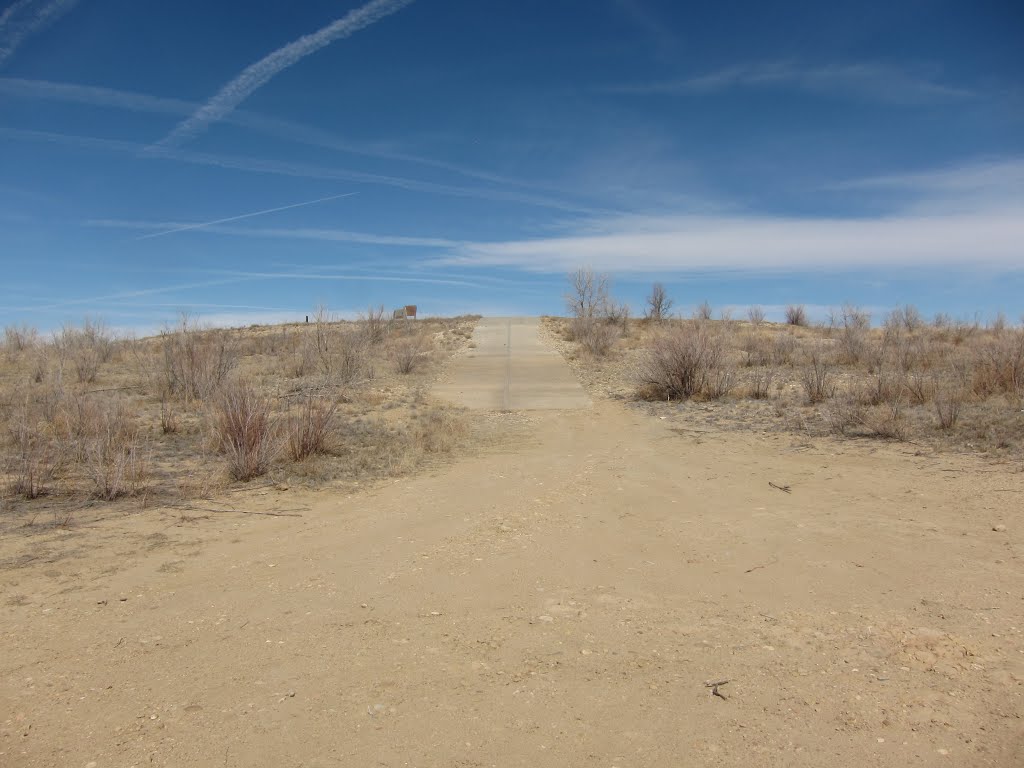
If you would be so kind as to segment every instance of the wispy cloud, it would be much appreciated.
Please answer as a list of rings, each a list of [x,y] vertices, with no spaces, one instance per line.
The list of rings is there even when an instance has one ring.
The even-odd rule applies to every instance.
[[[103,87],[22,78],[0,77],[0,93],[20,98],[109,107],[132,111],[156,114],[173,114],[186,115],[198,108],[198,104],[184,100],[154,96],[138,92],[124,91]]]
[[[420,248],[437,248],[448,249],[460,246],[462,241],[443,238],[372,234],[332,228],[291,228],[235,227],[209,224],[197,225],[181,222],[158,222],[110,219],[97,219],[84,222],[86,226],[130,230],[158,230],[183,231],[203,226],[204,231],[216,234],[260,238],[311,240]]]
[[[608,92],[637,94],[710,93],[743,88],[764,88],[787,89],[819,93],[836,93],[876,101],[898,104],[919,104],[970,99],[974,94],[969,90],[940,83],[930,77],[916,74],[908,70],[875,63],[865,63],[818,66],[803,66],[788,62],[760,62],[734,66],[695,76],[672,80],[610,86],[603,89]]]
[[[910,214],[864,219],[829,219],[751,216],[627,218],[580,226],[578,233],[558,237],[466,244],[436,261],[443,265],[473,265],[479,267],[512,267],[540,273],[566,272],[582,264],[614,272],[659,273],[730,269],[818,272],[829,269],[979,267],[1014,271],[1022,268],[1020,246],[1024,239],[1024,205],[1016,208],[943,215]]]
[[[221,274],[234,277],[240,280],[254,280],[272,279],[277,280],[322,281],[326,280],[335,281],[378,282],[441,285],[481,288],[486,287],[478,282],[440,278],[429,278],[398,276],[383,274],[373,274],[288,272],[276,271],[271,272],[255,271],[209,270],[208,274]]]
[[[75,6],[79,0],[17,0],[0,15],[0,67],[10,58],[25,39],[43,30],[55,22]]]
[[[150,239],[187,231],[207,228],[226,223],[270,214],[348,197],[359,194],[355,192],[350,192],[298,203],[248,213],[202,223],[180,224],[167,229],[138,237],[138,240]]]
[[[78,306],[94,306],[105,302],[186,291],[201,288],[220,286],[237,283],[247,280],[258,280],[264,278],[256,277],[245,277],[233,276],[209,280],[148,288],[137,289],[83,298],[74,298],[57,301],[46,299],[40,299],[22,306],[0,306],[0,311],[13,312],[23,312],[62,309]]]
[[[130,154],[151,159],[163,159],[210,167],[283,176],[359,183],[403,189],[409,191],[465,198],[475,198],[509,202],[577,213],[591,214],[600,212],[593,207],[530,192],[489,187],[471,187],[433,182],[390,175],[368,173],[342,168],[308,164],[284,162],[253,157],[218,155],[165,147],[153,152],[144,152],[144,145],[127,141],[43,131],[19,129],[0,126],[0,136],[19,140],[38,141],[68,146]]]
[[[936,170],[897,173],[853,179],[828,185],[830,189],[863,189],[867,190],[888,189],[902,189],[919,191],[923,193],[955,193],[959,195],[981,191],[991,193],[1024,197],[1024,158],[1010,158],[989,160]]]
[[[266,136],[343,153],[420,165],[496,184],[539,189],[544,185],[508,177],[489,171],[460,164],[386,148],[373,143],[356,141],[324,130],[288,120],[264,115],[241,109],[237,109],[222,119]],[[23,99],[43,100],[110,108],[153,114],[191,115],[203,105],[195,102],[103,87],[21,78],[0,78],[0,93]]]
[[[221,120],[252,94],[282,71],[294,65],[307,56],[376,22],[411,4],[415,0],[370,0],[372,1],[313,33],[304,36],[278,49],[248,67],[189,118],[180,124],[167,136],[159,142],[160,146],[176,146],[204,131],[210,123]]]

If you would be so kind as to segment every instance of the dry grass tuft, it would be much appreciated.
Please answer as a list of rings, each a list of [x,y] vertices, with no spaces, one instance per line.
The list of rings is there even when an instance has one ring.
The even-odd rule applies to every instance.
[[[215,394],[238,364],[239,354],[237,343],[229,332],[221,330],[205,330],[183,316],[178,326],[164,331],[160,336],[163,355],[161,391],[189,400],[195,399],[206,400]]]
[[[836,390],[832,366],[819,351],[813,351],[807,364],[803,369],[800,382],[803,388],[809,405],[823,402],[833,397]]]
[[[272,414],[270,399],[247,384],[233,383],[223,388],[216,397],[213,424],[217,447],[227,457],[229,475],[234,479],[245,482],[266,474],[280,451],[280,442],[276,433],[277,422]]]
[[[402,375],[409,375],[423,368],[427,363],[430,350],[430,345],[427,339],[416,331],[400,337],[392,342],[389,349],[389,355],[394,371]]]
[[[325,399],[307,395],[298,407],[289,413],[286,422],[288,455],[294,462],[302,461],[313,455],[329,453],[330,447],[329,443],[338,405]]]

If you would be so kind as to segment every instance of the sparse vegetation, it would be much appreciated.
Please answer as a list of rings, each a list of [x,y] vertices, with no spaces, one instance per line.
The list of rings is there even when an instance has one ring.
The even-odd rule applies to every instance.
[[[652,286],[651,292],[646,301],[646,309],[645,316],[650,322],[659,323],[669,318],[671,309],[675,302],[669,297],[663,284],[659,282],[655,282]]]
[[[213,429],[218,450],[226,456],[230,475],[233,479],[245,482],[266,474],[280,449],[276,423],[269,398],[247,384],[235,383],[219,392],[214,407]]]
[[[628,305],[615,302],[610,293],[610,277],[603,273],[595,273],[591,268],[582,268],[568,276],[570,287],[564,298],[572,318],[567,329],[568,338],[577,342],[585,353],[593,357],[601,357],[609,353],[620,336],[628,335],[630,312]],[[662,308],[668,300],[662,296]]]
[[[725,395],[732,387],[732,372],[724,363],[724,349],[721,339],[710,331],[708,325],[701,323],[688,323],[655,336],[649,348],[639,362],[635,374],[641,396],[647,399],[665,400],[694,398],[717,399]]]
[[[804,305],[790,305],[786,307],[785,314],[786,323],[793,326],[804,327],[808,325],[808,319]]]
[[[353,323],[334,319],[325,308],[313,315],[314,323],[238,330],[208,329],[186,317],[159,335],[146,339],[117,338],[99,321],[89,320],[81,327],[67,326],[48,338],[25,326],[6,328],[0,381],[0,502],[6,512],[22,510],[33,521],[37,504],[46,504],[56,522],[71,520],[73,512],[98,501],[139,504],[207,495],[252,478],[297,475],[312,483],[382,477],[410,471],[429,457],[451,452],[466,435],[466,419],[458,412],[434,407],[421,393],[451,353],[469,344],[476,317],[394,323],[380,306]],[[13,518],[0,516],[0,526]]]
[[[850,303],[831,313],[829,321],[819,326],[792,322],[800,313],[789,313],[784,323],[768,323],[758,306],[747,311],[750,324],[710,320],[711,308],[705,302],[694,314],[695,320],[670,319],[642,327],[628,339],[604,341],[602,354],[567,355],[582,377],[616,396],[654,402],[718,401],[687,412],[691,417],[767,429],[927,443],[934,446],[1004,454],[1024,451],[1024,329],[999,316],[986,327],[975,318],[960,320],[941,314],[928,324],[915,307],[906,304],[884,315],[880,327],[872,327],[870,314]],[[588,354],[590,342],[571,321],[551,320],[552,327]]]

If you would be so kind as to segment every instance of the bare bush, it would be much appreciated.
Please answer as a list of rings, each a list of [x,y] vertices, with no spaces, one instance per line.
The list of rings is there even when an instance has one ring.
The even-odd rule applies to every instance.
[[[857,399],[860,404],[874,406],[890,402],[903,397],[905,386],[905,379],[902,375],[880,371],[878,373],[870,376],[862,383],[857,392]]]
[[[613,325],[598,319],[577,318],[570,322],[570,333],[572,337],[588,355],[595,357],[604,357],[610,353],[619,337],[618,329]]]
[[[876,408],[865,416],[863,424],[873,436],[889,439],[904,441],[908,439],[908,427],[903,414],[903,403],[901,399],[897,399],[885,405]]]
[[[272,415],[270,400],[246,384],[237,383],[224,386],[216,398],[213,425],[218,447],[227,457],[229,474],[235,479],[243,482],[264,475],[269,469],[281,449],[276,434],[276,422]]]
[[[104,411],[99,433],[85,440],[82,452],[83,467],[92,485],[92,497],[110,501],[125,496],[134,496],[143,490],[148,473],[147,455],[141,443],[137,426],[127,422],[123,412],[118,409]]]
[[[819,352],[812,352],[809,362],[804,368],[801,374],[801,382],[809,403],[814,404],[823,402],[834,396],[836,386],[832,372],[832,367]]]
[[[917,372],[903,378],[903,386],[908,398],[909,403],[913,405],[924,405],[933,399],[935,393],[934,378]]]
[[[337,403],[309,395],[303,399],[302,403],[288,415],[287,424],[288,452],[292,461],[301,461],[314,454],[321,454],[329,452],[329,440],[333,423],[337,412]]]
[[[745,355],[744,363],[747,367],[764,366],[772,364],[772,347],[769,338],[757,332],[748,332],[741,337],[740,348]]]
[[[934,398],[934,406],[938,420],[938,427],[943,430],[950,430],[954,428],[959,420],[964,401],[964,394],[962,390],[957,388],[942,388],[937,391]]]
[[[999,334],[978,348],[974,362],[973,389],[980,396],[1005,395],[1015,398],[1024,397],[1024,329],[1017,329]]]
[[[808,321],[805,305],[788,305],[785,310],[785,318],[788,325],[803,327],[808,326]]]
[[[61,363],[70,363],[75,371],[77,380],[82,383],[95,383],[101,365],[111,359],[115,348],[115,340],[112,333],[102,321],[86,318],[81,328],[66,325],[56,337],[55,343]]]
[[[372,346],[383,343],[388,338],[392,322],[392,318],[383,305],[376,307],[369,307],[365,314],[361,315],[360,321],[361,329],[368,343]]]
[[[591,267],[579,269],[568,277],[570,285],[569,291],[565,294],[564,298],[568,311],[575,319],[592,319],[604,316],[610,303],[610,276],[605,273],[595,273]]]
[[[34,499],[46,494],[54,478],[62,464],[63,455],[57,443],[34,421],[31,409],[27,405],[20,409],[9,428],[11,448],[6,460],[6,472],[9,477],[8,492],[26,499]]]
[[[19,325],[10,325],[5,327],[4,332],[4,345],[5,349],[9,355],[14,355],[20,353],[29,351],[36,347],[39,341],[38,333],[36,329],[25,324]]]
[[[793,364],[798,346],[798,340],[790,333],[783,333],[776,336],[772,343],[770,357],[772,364],[778,366],[788,366]]]
[[[669,297],[663,284],[659,282],[653,283],[650,295],[646,299],[646,306],[645,317],[652,322],[658,323],[669,317],[670,311],[675,302]]]
[[[230,332],[219,330],[202,330],[184,315],[176,328],[165,330],[161,335],[163,358],[161,390],[186,399],[208,399],[223,385],[238,362],[237,342]]]
[[[759,328],[765,320],[765,313],[762,307],[755,305],[749,308],[747,313],[749,321],[755,328]]]
[[[870,315],[854,306],[848,304],[843,307],[841,316],[839,320],[840,326],[839,346],[841,358],[844,363],[853,365],[858,363],[865,357],[869,340],[870,322]]]
[[[702,398],[708,400],[718,400],[726,396],[734,389],[736,382],[736,375],[734,370],[726,364],[722,364],[717,367],[709,371],[706,384],[701,394]]]
[[[333,347],[331,351],[332,365],[332,376],[338,383],[349,384],[373,379],[375,375],[369,340],[365,334],[353,329],[339,329],[333,337]]]
[[[161,399],[160,414],[160,426],[163,434],[174,434],[180,431],[180,423],[177,409],[174,403],[168,398],[165,397]]]
[[[629,328],[630,310],[629,306],[624,303],[618,304],[614,302],[610,302],[607,307],[605,314],[603,318],[606,323],[616,327],[623,336],[628,335]]]
[[[389,350],[389,356],[395,372],[404,375],[413,373],[421,368],[426,363],[429,346],[425,338],[416,332],[396,339],[392,344]]]
[[[769,368],[764,369],[755,371],[751,374],[749,388],[750,397],[756,400],[764,400],[770,397],[771,389],[776,377],[775,369]]]
[[[837,398],[833,399],[825,409],[824,414],[830,430],[834,434],[847,435],[852,428],[863,425],[865,418],[864,408],[855,400],[847,397]]]
[[[642,396],[648,399],[687,399],[695,397],[724,394],[723,386],[731,386],[731,379],[725,375],[724,348],[721,339],[710,332],[706,325],[700,323],[683,326],[658,335],[636,369],[636,380]]]
[[[709,302],[705,300],[694,310],[693,317],[695,320],[702,321],[710,321],[713,316],[713,310]]]

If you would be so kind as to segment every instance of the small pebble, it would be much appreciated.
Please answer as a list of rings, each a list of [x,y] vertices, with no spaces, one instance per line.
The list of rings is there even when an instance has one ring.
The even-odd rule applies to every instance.
[[[992,530],[996,532],[1005,532],[1007,529],[1006,525],[1002,524],[998,524],[998,525],[993,526]]]

